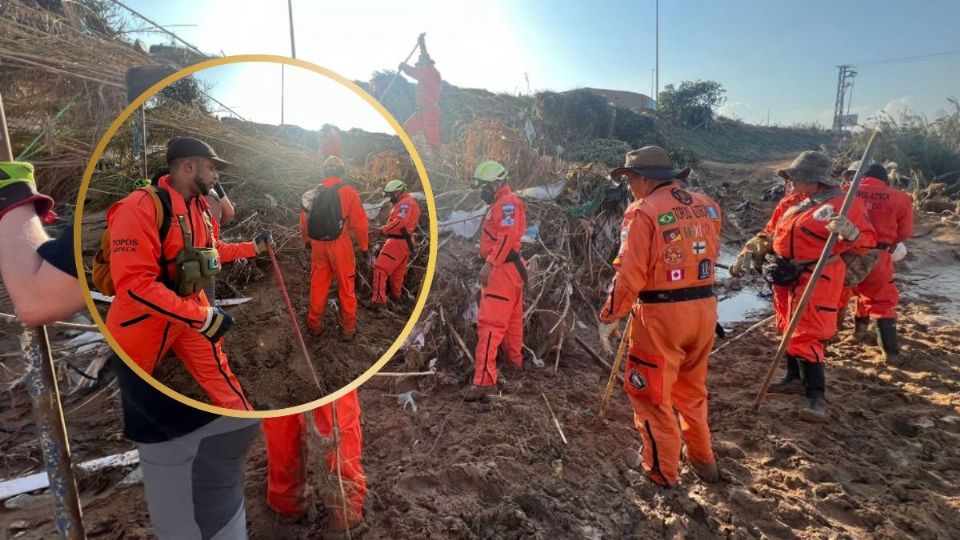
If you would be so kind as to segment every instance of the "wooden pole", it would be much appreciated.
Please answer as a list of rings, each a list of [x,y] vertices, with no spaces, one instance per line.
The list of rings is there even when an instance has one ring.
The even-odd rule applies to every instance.
[[[786,352],[787,345],[805,310],[815,287],[826,265],[834,246],[838,240],[838,236],[835,232],[831,232],[818,261],[811,274],[798,304],[783,335],[777,351],[772,360],[753,405],[753,410],[758,411],[764,397],[768,390],[778,366]],[[839,217],[846,217],[853,202],[856,198],[857,191],[864,173],[870,164],[875,147],[880,135],[879,131],[875,131],[869,140],[861,159],[860,165],[845,197],[839,213]]]
[[[631,313],[626,322],[626,328],[621,339],[608,382],[603,396],[598,414],[602,419],[606,413],[623,359],[629,346],[630,339],[632,334],[632,326],[633,314]]]
[[[384,90],[377,99],[378,101],[382,101],[392,87],[395,82],[400,75],[400,72],[398,71]],[[406,58],[403,63],[407,63],[419,47],[420,40],[418,42]],[[421,39],[426,33],[421,33]]]

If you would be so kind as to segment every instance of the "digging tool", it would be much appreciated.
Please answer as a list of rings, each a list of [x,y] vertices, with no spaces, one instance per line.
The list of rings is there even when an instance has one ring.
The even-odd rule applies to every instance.
[[[125,77],[127,100],[128,104],[132,102],[156,83],[175,72],[173,68],[161,65],[147,65],[128,68]],[[142,153],[141,168],[141,174],[143,178],[149,178],[148,174],[146,123],[145,104],[139,107],[139,118],[141,133],[141,149]]]
[[[609,403],[622,362],[627,350],[632,332],[632,324],[633,314],[631,313],[626,322],[626,328],[620,342],[613,365],[611,372],[601,403],[598,416],[602,418],[605,416]]]
[[[822,252],[812,272],[798,304],[783,335],[777,351],[772,360],[752,407],[754,411],[758,411],[764,397],[768,390],[776,371],[786,352],[787,345],[798,324],[800,319],[806,308],[814,288],[822,273],[839,236],[836,232],[831,232],[826,242]],[[839,212],[839,217],[846,217],[854,200],[863,175],[870,163],[872,155],[880,136],[880,131],[874,131],[865,149],[857,171],[850,185]]]
[[[54,521],[60,539],[79,540],[86,538],[83,527],[82,514],[75,477],[73,473],[69,446],[50,347],[46,327],[42,326],[34,328],[23,326],[19,337],[20,347],[26,363],[28,372],[28,388],[36,420],[44,464],[48,478],[54,506]],[[13,155],[2,100],[0,95],[0,161],[13,161]]]
[[[399,69],[393,78],[381,94],[377,99],[380,103],[388,93],[397,79],[400,75]],[[411,59],[414,54],[420,47],[420,43],[424,37],[426,33],[421,33],[419,37],[417,43],[406,58],[402,63],[405,64]]]

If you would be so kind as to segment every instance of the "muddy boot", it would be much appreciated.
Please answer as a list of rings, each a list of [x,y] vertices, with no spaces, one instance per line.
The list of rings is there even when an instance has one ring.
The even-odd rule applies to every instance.
[[[869,327],[870,321],[869,317],[855,317],[855,325],[853,335],[853,340],[856,342],[866,344],[872,344],[873,339],[869,332]]]
[[[877,333],[878,341],[882,350],[885,361],[890,364],[899,366],[902,362],[902,358],[899,347],[898,340],[896,322],[896,318],[882,318],[877,320]]]
[[[466,401],[470,402],[477,401],[487,401],[488,394],[489,395],[496,392],[496,386],[481,387],[471,384],[470,386],[463,389],[460,392],[461,397]]]
[[[340,341],[345,342],[352,342],[356,335],[356,330],[350,331],[345,331],[342,327],[339,334]]]
[[[837,318],[837,334],[845,329],[845,321],[847,317],[849,310],[849,305],[841,307],[838,311]]]
[[[802,393],[803,387],[801,382],[799,362],[797,358],[786,354],[786,372],[783,378],[773,382],[770,386],[769,391],[775,393]]]
[[[507,371],[508,377],[502,376],[498,377],[497,387],[504,393],[517,393],[522,387],[522,382],[519,380],[520,370],[515,368],[514,369]]]
[[[689,461],[690,465],[694,472],[701,481],[708,483],[712,483],[719,480],[719,475],[718,468],[716,463],[702,463],[693,461]]]
[[[815,363],[799,361],[805,394],[809,404],[802,410],[800,415],[801,419],[810,422],[826,422],[828,419],[824,400],[825,388],[825,371],[823,363]]]

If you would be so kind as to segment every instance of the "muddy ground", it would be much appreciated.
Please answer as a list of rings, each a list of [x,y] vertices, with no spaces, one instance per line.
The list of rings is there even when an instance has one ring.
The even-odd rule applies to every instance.
[[[375,309],[369,304],[371,272],[358,257],[358,332],[353,341],[343,342],[338,334],[337,308],[329,302],[339,303],[336,286],[332,287],[324,316],[323,331],[320,336],[312,335],[306,328],[310,294],[309,250],[295,249],[278,253],[281,272],[312,362],[323,387],[319,392],[309,372],[271,264],[268,260],[257,261],[249,286],[232,292],[254,300],[227,309],[238,323],[225,337],[224,348],[231,366],[253,404],[265,404],[274,409],[294,406],[318,399],[343,387],[371,367],[398,337],[412,310],[412,295],[420,292],[412,280],[407,280],[406,303],[389,303],[387,309]],[[157,379],[193,398],[208,402],[206,395],[179,361],[172,355],[160,363],[154,374]]]
[[[606,420],[594,415],[608,372],[572,344],[565,348],[556,377],[550,368],[525,368],[520,391],[492,399],[489,404],[468,404],[459,399],[457,377],[438,377],[397,384],[375,379],[360,389],[364,412],[364,466],[368,477],[370,538],[960,538],[960,285],[960,234],[937,225],[934,217],[921,217],[907,259],[897,266],[904,297],[900,319],[903,347],[911,360],[900,369],[885,365],[877,348],[849,342],[850,327],[840,333],[841,341],[830,345],[827,371],[829,424],[808,424],[799,420],[802,396],[770,394],[757,414],[749,408],[778,341],[771,323],[723,348],[711,358],[710,417],[722,478],[717,484],[702,484],[685,465],[678,489],[665,490],[648,483],[631,458],[640,442],[625,395],[618,389]],[[139,484],[121,488],[114,483],[126,470],[84,481],[84,520],[91,539],[149,538],[149,521]],[[324,514],[297,523],[281,522],[264,506],[265,464],[262,439],[249,452],[246,482],[249,532],[252,539],[304,539],[317,537],[327,528]],[[115,441],[119,430],[118,409],[108,387],[99,406],[104,420],[96,423],[68,411],[69,430],[82,459],[124,449],[124,442],[92,443],[103,433]],[[48,538],[53,534],[49,506],[41,504],[23,510],[0,510],[0,533],[19,538]],[[714,170],[715,177],[732,181],[769,177],[769,165]],[[2,449],[21,453],[33,443],[28,431],[8,434]],[[772,204],[751,202],[740,211],[748,230]],[[768,314],[752,310],[745,321],[727,324],[728,340]],[[0,467],[3,478],[39,469],[19,458]],[[413,389],[418,411],[399,407],[396,395]],[[549,415],[544,394],[557,415],[568,443],[564,445]],[[588,330],[580,335],[590,343],[597,342]],[[736,203],[731,193],[723,207]]]

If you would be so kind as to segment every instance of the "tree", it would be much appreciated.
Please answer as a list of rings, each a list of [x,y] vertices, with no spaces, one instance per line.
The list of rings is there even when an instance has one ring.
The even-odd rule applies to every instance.
[[[666,86],[659,94],[657,105],[658,113],[691,128],[703,126],[708,128],[712,125],[714,117],[714,110],[726,102],[725,89],[718,81],[683,81],[678,88],[671,84]]]
[[[208,101],[204,93],[204,89],[199,81],[192,75],[180,79],[165,87],[160,90],[157,95],[160,100],[167,100],[198,107],[205,112],[209,112],[209,106]]]

